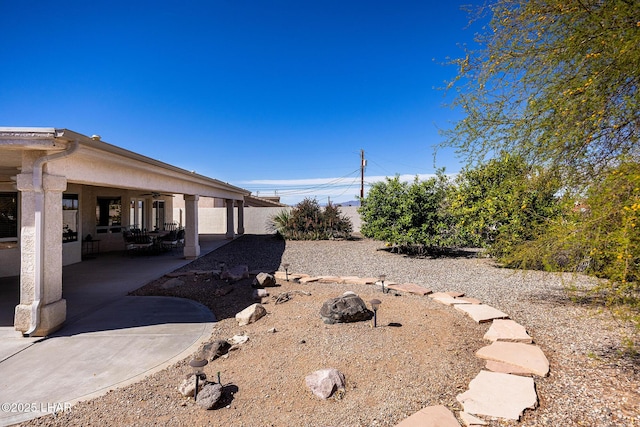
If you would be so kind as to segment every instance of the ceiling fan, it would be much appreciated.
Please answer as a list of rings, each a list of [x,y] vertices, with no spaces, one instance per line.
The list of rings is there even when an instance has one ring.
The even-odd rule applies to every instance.
[[[174,195],[172,194],[167,194],[156,192],[149,192],[151,193],[146,193],[139,195],[142,196],[150,196],[154,199],[157,199],[161,197],[161,196],[170,197],[174,197]]]

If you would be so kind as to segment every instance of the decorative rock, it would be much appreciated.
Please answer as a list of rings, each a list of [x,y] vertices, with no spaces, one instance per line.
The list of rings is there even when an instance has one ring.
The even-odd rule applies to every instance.
[[[491,341],[504,341],[513,342],[532,343],[533,341],[531,337],[526,331],[525,327],[512,320],[502,319],[495,319],[491,326],[484,336],[484,339]]]
[[[549,364],[548,360],[542,351],[538,346],[529,344],[509,342],[496,341],[490,345],[483,347],[476,352],[476,356],[483,359],[506,363],[522,368],[529,372],[543,377],[547,375],[549,371]]]
[[[229,349],[232,345],[230,343],[224,340],[217,340],[217,341],[210,343],[204,345],[203,350],[207,358],[212,361],[228,353]]]
[[[454,306],[457,310],[462,311],[469,315],[472,319],[478,323],[482,323],[491,321],[495,319],[505,319],[509,317],[508,315],[490,306],[483,304],[455,304]]]
[[[162,284],[161,287],[163,289],[170,289],[184,285],[184,281],[178,278],[171,278]]]
[[[269,292],[267,290],[263,289],[255,289],[253,292],[252,297],[254,300],[259,301],[264,297],[268,297],[269,296]]]
[[[466,426],[468,427],[479,426],[487,425],[487,422],[472,415],[465,412],[460,412],[459,414],[461,419],[465,425]]]
[[[181,384],[179,385],[178,390],[184,397],[193,397],[194,395],[196,384],[196,378],[194,374],[190,374],[187,378],[183,380]],[[200,381],[198,385],[198,391],[199,393],[204,384],[204,381]]]
[[[227,279],[231,281],[237,281],[249,277],[249,271],[247,265],[238,265],[224,270],[220,275],[221,280]]]
[[[207,410],[213,409],[215,405],[219,400],[222,394],[223,388],[221,384],[215,383],[207,383],[198,393],[196,403],[201,407]]]
[[[320,315],[326,324],[343,323],[362,321],[370,320],[373,316],[373,312],[369,310],[363,300],[358,296],[354,294],[352,295],[345,295],[325,301],[320,311]]]
[[[253,281],[254,286],[265,287],[272,287],[277,286],[276,280],[274,276],[270,274],[266,273],[259,273],[254,279],[254,283]]]
[[[242,312],[237,313],[235,317],[239,324],[239,326],[242,326],[253,323],[262,317],[266,315],[266,310],[260,303],[255,303],[241,311]]]
[[[424,408],[397,424],[396,427],[461,427],[454,415],[449,409],[442,405],[432,406]]]
[[[345,385],[345,376],[339,371],[333,368],[329,368],[316,371],[305,377],[305,382],[314,394],[322,399],[327,399],[335,392],[340,389],[344,391]]]
[[[431,290],[416,284],[410,283],[405,284],[393,285],[386,286],[390,289],[402,292],[410,293],[422,296],[431,294],[432,292]]]
[[[537,405],[537,397],[534,382],[532,378],[485,371],[481,371],[470,383],[469,390],[457,396],[457,400],[463,405],[465,412],[474,414],[518,420],[526,408],[534,409]]]
[[[246,335],[234,335],[233,337],[228,340],[228,342],[232,345],[236,346],[242,344],[243,344],[249,340],[249,337]]]

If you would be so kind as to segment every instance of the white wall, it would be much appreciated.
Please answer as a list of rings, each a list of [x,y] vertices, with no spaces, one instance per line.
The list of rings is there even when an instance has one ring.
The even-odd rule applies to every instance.
[[[274,208],[258,207],[249,207],[244,209],[244,226],[246,234],[271,234],[273,231],[269,229],[268,225],[269,219],[284,210],[291,210],[291,207],[278,207]],[[198,223],[199,233],[204,234],[224,234],[226,231],[226,208],[200,207],[198,213],[199,219]],[[355,206],[348,207],[340,207],[341,213],[351,219],[354,233],[360,233],[361,220],[359,215]],[[234,230],[237,230],[237,208],[234,208]],[[179,208],[174,210],[174,218],[179,218],[180,212]]]

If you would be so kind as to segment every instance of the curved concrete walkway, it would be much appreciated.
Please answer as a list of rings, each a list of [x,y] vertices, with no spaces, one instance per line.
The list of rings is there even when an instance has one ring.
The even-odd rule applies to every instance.
[[[138,381],[147,376],[191,355],[204,342],[210,338],[215,320],[210,310],[191,300],[166,297],[127,297],[127,293],[190,262],[172,254],[150,257],[124,257],[119,254],[101,254],[97,259],[64,267],[63,297],[67,300],[67,320],[61,330],[46,338],[24,338],[10,326],[0,326],[0,426],[6,426],[67,409],[74,403],[102,395],[112,389]],[[0,279],[1,325],[6,324],[16,303],[15,287],[19,286],[16,278]],[[201,254],[206,254],[230,241],[218,236],[202,236],[201,241]]]
[[[205,307],[190,300],[164,297],[123,297],[66,327],[58,333],[39,341],[1,362],[0,397],[0,425],[9,425],[68,408],[74,403],[101,395],[114,388],[135,382],[155,372],[192,354],[202,343],[210,338],[214,320],[213,314]]]

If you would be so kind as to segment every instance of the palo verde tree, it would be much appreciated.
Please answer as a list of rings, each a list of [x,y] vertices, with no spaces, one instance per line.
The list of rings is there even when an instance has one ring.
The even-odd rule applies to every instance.
[[[637,258],[638,232],[627,215],[605,215],[593,204],[600,203],[617,212],[633,210],[637,190],[620,192],[609,183],[620,181],[620,172],[632,174],[640,160],[640,34],[640,2],[633,0],[492,0],[477,11],[479,19],[489,18],[490,22],[477,37],[478,47],[466,51],[464,57],[453,61],[459,68],[458,76],[447,87],[455,92],[454,106],[464,110],[464,118],[446,133],[445,145],[454,147],[473,164],[502,152],[520,156],[530,165],[538,165],[559,175],[564,185],[563,196],[585,204],[590,215],[577,215],[569,208],[558,221],[550,221],[545,238],[553,242],[563,242],[563,252],[582,265],[586,261],[594,274],[608,279],[608,291],[614,296],[624,290],[624,295],[632,298],[608,298],[612,301],[640,299],[640,282],[630,267],[640,262]],[[570,229],[580,232],[572,234],[573,242],[562,238]],[[537,241],[526,245],[540,248],[549,246]],[[514,249],[513,254],[533,253]],[[564,268],[571,266],[562,262],[554,264]],[[627,175],[625,181],[633,182],[633,175]],[[546,259],[559,259],[556,252]]]
[[[479,48],[467,51],[463,58],[453,61],[459,68],[458,76],[448,86],[457,90],[454,105],[463,109],[465,116],[446,136],[446,145],[457,147],[468,159],[475,161],[504,151],[522,156],[528,162],[561,170],[565,179],[576,185],[604,172],[622,156],[639,158],[640,150],[637,143],[640,132],[640,9],[640,2],[633,0],[496,0],[476,11],[481,19],[490,13],[491,19],[485,32],[478,35]]]

